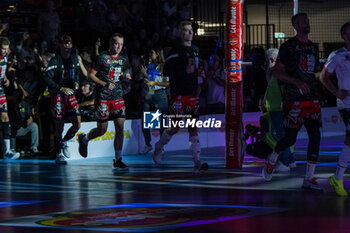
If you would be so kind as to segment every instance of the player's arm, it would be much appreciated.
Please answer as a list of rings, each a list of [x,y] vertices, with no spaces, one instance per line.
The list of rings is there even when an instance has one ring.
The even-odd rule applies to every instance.
[[[291,84],[293,84],[298,87],[300,91],[304,94],[306,94],[310,92],[310,88],[308,84],[289,75],[285,72],[285,66],[283,63],[279,62],[277,62],[274,67],[273,70],[273,75],[277,78],[283,82]]]
[[[115,88],[115,84],[111,82],[107,82],[103,81],[96,76],[97,74],[97,70],[93,68],[92,68],[89,73],[89,78],[94,82],[99,85],[106,87],[110,90],[114,89]]]
[[[57,92],[61,92],[66,95],[71,95],[74,93],[72,89],[64,87],[63,87],[55,82],[54,81],[55,72],[57,68],[56,59],[51,59],[46,70],[44,74],[44,80],[47,85],[49,88],[54,90]]]
[[[340,99],[344,99],[347,95],[348,97],[348,91],[344,90],[339,90],[333,83],[330,78],[334,73],[332,73],[328,72],[326,68],[324,68],[321,73],[320,76],[320,80],[323,85],[333,94],[338,98]]]

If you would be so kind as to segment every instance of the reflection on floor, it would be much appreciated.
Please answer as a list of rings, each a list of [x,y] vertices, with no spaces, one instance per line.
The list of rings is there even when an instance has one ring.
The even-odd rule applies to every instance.
[[[55,165],[52,161],[36,160],[2,161],[0,165],[0,232],[36,233],[47,232],[187,232],[195,233],[200,232],[274,233],[287,232],[350,232],[350,199],[337,197],[326,180],[335,170],[336,162],[342,143],[342,138],[331,138],[322,141],[319,165],[316,170],[317,178],[325,188],[324,192],[305,191],[300,188],[305,170],[306,141],[298,141],[295,152],[298,166],[290,172],[274,174],[273,181],[265,182],[260,175],[264,161],[246,155],[243,169],[225,169],[224,148],[214,148],[203,151],[202,160],[208,162],[210,169],[206,174],[192,175],[192,161],[189,151],[167,152],[162,165],[154,165],[150,155],[131,155],[123,158],[130,167],[129,171],[121,173],[111,173],[111,158],[89,159],[71,162],[66,166]],[[350,188],[350,183],[346,179],[345,186]]]

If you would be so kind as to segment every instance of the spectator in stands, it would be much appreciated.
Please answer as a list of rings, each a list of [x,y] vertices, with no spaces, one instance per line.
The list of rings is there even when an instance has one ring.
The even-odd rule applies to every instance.
[[[207,105],[207,113],[212,114],[224,113],[225,111],[225,79],[226,81],[225,73],[222,66],[221,59],[219,55],[214,55],[212,59],[212,65],[209,70],[207,75],[208,79]]]
[[[163,76],[163,69],[165,60],[163,54],[163,50],[159,49],[153,48],[149,54],[149,58],[147,70],[147,76],[146,83],[148,87],[148,92],[144,98],[143,107],[143,112],[148,111],[155,110],[159,110],[163,114],[167,114],[168,110],[168,100],[167,96],[166,89],[169,85],[169,77]],[[150,152],[153,148],[151,144],[151,133],[150,129],[144,129],[142,126],[142,130],[145,142],[145,146],[141,152],[141,154],[146,154]],[[160,132],[161,136],[164,130],[161,126]]]
[[[47,12],[40,14],[38,21],[38,31],[41,37],[42,41],[46,41],[47,45],[48,48],[52,48],[54,39],[59,36],[60,32],[60,18],[57,12],[55,12],[55,2],[52,0],[47,0]]]
[[[253,86],[254,93],[253,96],[253,111],[259,111],[259,101],[264,95],[266,90],[267,84],[265,70],[265,53],[264,49],[260,48],[254,48],[252,51],[252,58],[251,56],[252,64],[252,74],[254,88]]]
[[[12,134],[11,135],[11,149],[16,149],[16,136],[22,136],[26,135],[30,133],[31,137],[31,141],[30,150],[34,153],[38,153],[39,137],[39,132],[37,123],[33,121],[33,117],[34,109],[30,107],[28,103],[24,101],[24,95],[21,89],[16,89],[13,94],[13,100],[9,106],[9,113],[11,125]]]
[[[94,105],[96,96],[96,92],[93,90],[95,89],[93,84],[91,83],[93,82],[85,81],[80,84],[80,88],[78,94],[77,93],[77,98],[79,105],[81,115],[81,119],[83,122],[90,121],[95,121],[96,119],[95,112],[96,110]]]

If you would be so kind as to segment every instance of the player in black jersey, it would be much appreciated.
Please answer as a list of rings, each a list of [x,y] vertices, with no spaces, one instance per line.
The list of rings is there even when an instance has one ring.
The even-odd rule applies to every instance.
[[[4,87],[8,87],[10,83],[6,76],[7,64],[8,60],[8,56],[10,41],[5,37],[0,37],[0,117],[2,128],[2,135],[4,151],[4,158],[13,159],[17,159],[20,155],[15,151],[10,149],[10,131],[11,133],[10,127],[9,118],[8,114],[7,101],[4,90]]]
[[[191,115],[192,118],[199,118],[198,75],[199,51],[198,47],[192,44],[193,32],[192,23],[188,21],[182,21],[179,26],[181,38],[181,44],[171,49],[165,62],[164,71],[164,75],[169,77],[171,95],[169,103],[170,113],[176,115]],[[198,173],[208,169],[208,163],[201,163],[200,158],[201,149],[198,134],[198,129],[195,127],[188,127],[189,135],[190,148],[194,162],[194,173]],[[163,147],[170,141],[172,136],[178,132],[180,128],[177,127],[168,129],[162,134],[160,140],[155,145],[155,150],[153,154],[153,160],[157,165],[161,162],[163,151]]]
[[[109,44],[109,50],[100,54],[97,59],[96,63],[92,67],[89,76],[97,85],[97,94],[95,103],[97,112],[97,128],[92,129],[87,135],[82,134],[78,136],[79,146],[79,152],[82,157],[87,157],[87,149],[88,141],[105,134],[108,126],[108,120],[110,119],[114,120],[115,132],[114,146],[115,150],[115,160],[113,160],[113,171],[129,168],[124,162],[123,164],[121,155],[123,143],[123,133],[125,117],[125,106],[123,96],[122,84],[124,77],[130,79],[131,79],[130,73],[126,69],[128,60],[127,57],[121,54],[124,43],[124,38],[120,33],[115,33],[110,37]]]
[[[72,46],[73,46],[71,37],[65,35],[60,37],[59,49],[59,53],[54,57],[50,61],[44,75],[44,78],[51,94],[51,108],[52,114],[55,120],[55,132],[54,137],[55,147],[56,163],[61,164],[67,164],[66,159],[70,157],[70,155],[67,144],[67,141],[73,138],[80,128],[81,116],[80,118],[79,106],[75,96],[75,92],[79,87],[79,74],[80,70],[79,63],[77,56],[72,53]],[[62,135],[64,124],[64,117],[69,115],[72,125],[62,139]]]
[[[308,189],[319,190],[323,190],[314,177],[314,172],[318,158],[320,142],[321,112],[321,107],[318,99],[317,88],[317,82],[315,74],[319,65],[319,55],[318,47],[307,38],[310,31],[310,25],[308,17],[305,13],[299,13],[292,17],[292,24],[298,34],[281,45],[276,63],[273,69],[273,75],[279,79],[284,89],[283,96],[283,107],[285,135],[282,139],[278,141],[274,149],[273,153],[269,155],[265,166],[262,172],[264,179],[268,181],[271,180],[272,176],[279,154],[287,148],[294,145],[299,130],[303,124],[308,132],[309,142],[307,153],[307,162],[306,173],[302,187]]]

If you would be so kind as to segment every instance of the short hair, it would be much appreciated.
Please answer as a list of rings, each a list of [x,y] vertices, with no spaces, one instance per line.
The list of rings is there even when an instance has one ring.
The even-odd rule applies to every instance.
[[[345,22],[347,23],[343,24],[340,30],[341,37],[344,39],[343,36],[346,32],[347,27],[349,27],[350,26],[350,22]]]
[[[0,36],[0,43],[1,47],[3,45],[10,45],[10,42],[8,38],[6,37]]]
[[[69,43],[73,43],[72,38],[70,36],[66,35],[62,35],[59,39],[59,43],[61,44],[65,44],[71,42]]]
[[[110,40],[111,42],[114,37],[119,37],[124,39],[124,36],[120,33],[114,33],[110,36]]]
[[[181,21],[179,24],[178,28],[181,30],[183,27],[188,25],[192,26],[192,22],[188,21]]]
[[[265,51],[265,56],[267,60],[271,59],[276,60],[278,55],[278,51],[280,51],[276,48],[269,48],[269,49]]]
[[[296,24],[300,17],[305,16],[307,16],[307,14],[302,12],[300,13],[298,13],[292,16],[291,21],[293,26]]]

